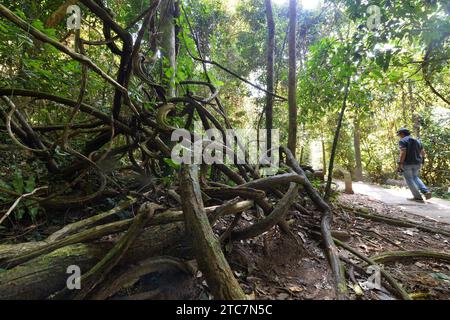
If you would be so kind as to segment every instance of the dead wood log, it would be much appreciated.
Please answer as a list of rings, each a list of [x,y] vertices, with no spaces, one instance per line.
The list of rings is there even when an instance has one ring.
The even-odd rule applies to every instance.
[[[51,298],[55,299],[73,299],[78,300],[83,299],[97,286],[104,280],[106,275],[116,266],[136,239],[143,228],[153,216],[156,210],[163,208],[159,205],[154,203],[144,203],[139,210],[138,215],[134,218],[132,223],[127,231],[106,255],[86,273],[82,275],[80,281],[82,286],[80,290],[71,291],[66,287]]]
[[[186,227],[192,239],[194,251],[196,258],[201,270],[204,274],[213,294],[216,299],[224,299],[228,300],[233,299],[246,299],[245,295],[234,276],[232,271],[223,253],[218,240],[214,234],[207,217],[203,205],[198,177],[198,170],[197,166],[193,166],[183,165],[180,174],[180,184],[182,205],[186,223]]]
[[[65,286],[68,275],[66,271],[68,266],[73,265],[79,266],[82,272],[91,268],[102,259],[105,253],[113,247],[115,241],[103,240],[92,243],[79,243],[64,247],[47,254],[42,255],[6,271],[0,272],[0,299],[44,299]],[[123,266],[136,263],[149,257],[166,255],[190,258],[192,253],[190,240],[185,235],[184,223],[178,222],[165,225],[149,227],[140,235],[130,248],[118,265]]]
[[[195,271],[192,266],[183,260],[175,257],[163,256],[159,257],[155,257],[149,258],[132,265],[130,265],[117,272],[112,272],[103,286],[90,295],[90,299],[99,300],[103,300],[112,296],[125,286],[132,284],[139,279],[143,275],[169,268],[175,268],[185,273],[193,275]]]
[[[48,237],[47,237],[46,241],[51,242],[61,239],[67,236],[78,232],[83,229],[85,229],[99,223],[104,220],[126,209],[136,203],[137,199],[131,198],[120,203],[112,209],[106,212],[92,216],[92,217],[75,222],[70,224],[55,232]]]
[[[99,238],[126,230],[134,219],[127,219],[93,227],[58,240],[47,239],[44,241],[14,245],[6,245],[0,246],[0,266],[7,268],[11,268],[19,264],[62,247],[76,243],[92,241]],[[211,215],[216,220],[221,216],[239,213],[252,207],[254,201],[247,200],[234,203],[227,206],[214,206],[205,208],[206,213]],[[182,211],[168,210],[156,215],[147,225],[157,225],[166,224],[183,221],[184,219]]]

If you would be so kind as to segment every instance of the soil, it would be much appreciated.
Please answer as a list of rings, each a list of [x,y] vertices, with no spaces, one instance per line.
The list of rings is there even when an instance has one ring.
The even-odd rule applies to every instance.
[[[320,240],[311,239],[307,234],[306,228],[302,227],[302,217],[293,219],[291,226],[303,245],[300,250],[295,240],[277,231],[264,234],[257,238],[234,245],[230,254],[230,262],[242,286],[251,297],[258,299],[334,299],[332,280],[327,261],[320,247]],[[388,251],[411,250],[429,250],[448,253],[450,248],[450,238],[439,234],[432,234],[412,228],[403,228],[376,222],[358,217],[341,209],[336,204],[333,229],[348,234],[350,239],[346,243],[363,254],[370,257]],[[450,299],[450,264],[428,259],[408,259],[384,265],[385,269],[393,275],[415,299]],[[395,206],[386,204],[363,195],[352,195],[340,194],[337,204],[366,209],[370,213],[376,213],[417,222],[426,225],[450,230],[450,226],[400,210]],[[369,275],[353,270],[356,280],[363,289],[363,295],[356,295],[353,285],[349,285],[350,299],[396,299],[393,295],[386,290],[367,289],[364,285]],[[341,254],[353,262],[367,268],[360,260],[344,250],[339,248]],[[346,269],[351,269],[348,264]]]
[[[312,214],[311,216],[303,215],[296,211],[291,211],[287,218],[295,237],[281,233],[277,227],[251,240],[237,242],[225,246],[225,252],[236,277],[247,295],[254,299],[334,299],[333,283],[327,260],[322,249],[320,236],[311,231],[319,232],[320,213],[306,203],[305,205]],[[366,211],[409,220],[430,226],[450,230],[450,225],[424,215],[414,214],[398,205],[377,200],[362,194],[340,194],[334,205],[334,231],[340,231],[348,245],[369,257],[386,251],[405,250],[429,250],[450,253],[450,238],[442,235],[429,233],[412,228],[397,227],[361,218],[348,211],[343,210],[340,204],[350,207],[361,208]],[[450,264],[428,259],[410,259],[389,263],[384,266],[404,287],[416,299],[450,299]],[[212,299],[205,280],[199,271],[195,277],[170,271],[148,275],[140,279],[134,288],[128,288],[114,298],[124,299],[143,292],[154,291],[151,299]],[[46,221],[26,226],[18,225],[9,230],[0,230],[2,242],[19,242],[37,240],[54,231],[62,224],[77,220],[108,208],[99,206],[66,212],[62,221],[53,220],[57,214],[48,215]],[[347,270],[363,290],[359,292],[350,279],[348,287],[351,299],[396,299],[388,290],[369,289],[364,284],[370,275],[346,263]],[[339,248],[341,254],[365,270],[367,266],[351,254]],[[215,229],[218,235],[224,231],[233,218],[229,217],[220,221]],[[240,227],[251,222],[255,218],[251,212],[245,212],[240,223]],[[162,191],[157,193],[158,201],[164,202]]]
[[[334,292],[330,269],[322,249],[319,237],[309,234],[303,220],[308,219],[295,211],[291,211],[288,218],[297,240],[274,229],[256,238],[225,246],[225,252],[236,277],[247,295],[253,299],[303,300],[318,299],[334,299]],[[402,211],[395,207],[362,195],[352,195],[340,194],[334,209],[334,230],[347,235],[347,244],[358,251],[369,257],[388,251],[409,250],[429,250],[448,253],[450,237],[428,233],[412,228],[403,228],[376,222],[358,217],[339,208],[339,204],[352,207],[363,208],[369,213],[382,214],[393,217],[406,219],[430,226],[450,229],[447,225],[422,217]],[[414,299],[450,299],[450,264],[430,259],[408,259],[386,264],[382,266],[394,276]],[[347,271],[351,273],[358,284],[363,290],[359,293],[350,279],[348,285],[350,299],[379,300],[392,300],[397,298],[383,286],[380,290],[367,288],[366,282],[370,275],[346,264]],[[211,299],[205,280],[199,271],[196,283],[191,283],[189,290],[184,285],[182,290],[191,292],[190,299]],[[155,296],[155,298],[177,298],[181,288],[166,289],[173,286],[174,281],[167,281],[165,289],[166,295]],[[356,257],[342,249],[339,249],[342,256],[366,270],[367,266]],[[232,219],[225,219],[218,226],[218,230],[224,230]],[[249,215],[244,215],[249,221],[253,218]],[[314,213],[316,219],[320,214]]]

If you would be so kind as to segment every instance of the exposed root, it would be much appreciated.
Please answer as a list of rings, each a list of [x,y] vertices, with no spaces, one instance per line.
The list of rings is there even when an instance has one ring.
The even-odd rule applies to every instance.
[[[392,251],[384,252],[380,254],[373,256],[369,259],[377,263],[381,263],[392,262],[401,260],[406,259],[423,258],[440,260],[449,263],[450,261],[450,254],[439,252],[430,251],[422,250],[414,250],[412,251]]]
[[[360,217],[366,218],[374,221],[381,222],[391,225],[402,227],[416,228],[423,231],[435,234],[441,234],[450,237],[450,231],[442,229],[426,226],[422,224],[416,223],[411,221],[403,220],[398,219],[377,214],[372,214],[366,213],[351,207],[340,205],[345,209]]]
[[[234,276],[232,271],[227,261],[224,256],[218,240],[215,236],[210,225],[203,207],[203,203],[200,192],[200,187],[198,181],[198,172],[195,166],[190,166],[184,165],[181,171],[180,178],[181,196],[186,223],[186,227],[193,240],[193,245],[196,258],[201,270],[204,274],[213,294],[216,299],[237,299],[239,300],[246,299],[245,295]]]
[[[346,244],[334,238],[333,241],[339,246],[350,252],[359,258],[371,265],[374,265],[378,267],[380,271],[381,275],[383,275],[386,279],[389,284],[395,289],[395,293],[398,297],[403,299],[404,300],[412,300],[408,293],[403,289],[401,285],[397,282],[390,273],[385,270],[374,261],[352,248]]]

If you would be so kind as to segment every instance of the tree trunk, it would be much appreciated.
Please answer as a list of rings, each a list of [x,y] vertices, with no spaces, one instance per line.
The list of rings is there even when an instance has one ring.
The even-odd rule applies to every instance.
[[[339,138],[341,126],[342,126],[342,122],[346,107],[349,90],[350,82],[350,77],[348,77],[347,82],[345,88],[345,92],[341,111],[340,113],[334,138],[331,152],[329,165],[327,182],[325,191],[325,195],[324,197],[327,201],[329,197],[331,192],[331,185],[333,172],[334,160]]]
[[[360,132],[359,115],[357,114],[354,121],[354,141],[355,163],[355,181],[362,181],[362,162],[361,157],[360,136]]]
[[[325,139],[323,131],[321,133],[321,138],[322,156],[322,164],[323,176],[324,178],[327,172],[326,163],[326,154]]]
[[[296,30],[297,0],[290,0],[289,7],[289,67],[288,90],[289,127],[288,130],[288,147],[292,153],[295,159],[296,155],[297,129],[297,116],[296,93]]]
[[[193,166],[183,165],[181,170],[180,181],[181,197],[187,232],[192,240],[195,256],[201,271],[202,271],[213,294],[216,299],[225,300],[238,300],[247,299],[235,277],[222,251],[219,241],[215,235],[209,222],[204,209],[202,197],[198,180],[198,171],[197,166]]]
[[[414,135],[418,138],[420,138],[420,116],[416,111],[416,103],[417,103],[414,98],[412,90],[412,83],[408,83],[409,98],[410,102],[411,116],[411,120],[413,124],[413,129]]]
[[[267,21],[268,31],[267,54],[267,91],[270,92],[274,92],[274,58],[275,36],[275,25],[273,16],[272,5],[271,0],[265,0],[265,4]],[[274,97],[270,94],[266,94],[266,127],[267,133],[266,137],[267,141],[267,150],[271,149],[271,131],[273,127],[273,111]]]
[[[176,96],[175,80],[176,62],[175,20],[174,22],[175,7],[174,0],[163,0],[161,4],[161,15],[160,26],[159,30],[161,34],[161,49],[162,57],[166,59],[163,64],[163,68],[169,68],[173,71],[169,79],[165,79],[168,91],[170,97]]]

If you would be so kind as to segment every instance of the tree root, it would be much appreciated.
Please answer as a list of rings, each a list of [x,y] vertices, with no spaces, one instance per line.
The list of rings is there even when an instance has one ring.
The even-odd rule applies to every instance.
[[[340,205],[345,209],[353,213],[358,216],[375,221],[384,223],[400,227],[405,227],[416,228],[423,231],[435,234],[441,234],[450,237],[450,231],[442,229],[426,226],[422,224],[417,223],[410,221],[402,220],[398,219],[377,214],[373,214],[365,213],[359,210],[346,206]]]
[[[339,246],[350,252],[359,258],[371,265],[375,265],[379,268],[380,272],[386,279],[389,284],[394,288],[395,292],[394,292],[396,295],[404,300],[411,300],[411,297],[409,295],[402,287],[393,277],[391,274],[379,266],[376,262],[362,254],[357,251],[346,244],[334,238],[333,237],[333,241]]]
[[[404,259],[413,258],[427,258],[445,261],[445,262],[450,263],[450,254],[438,252],[423,250],[413,250],[411,251],[394,251],[384,252],[380,254],[370,257],[371,260],[377,263],[381,263],[392,262]]]
[[[105,236],[124,231],[132,224],[133,219],[127,219],[90,228],[58,240],[48,240],[35,243],[29,243],[14,245],[10,245],[0,246],[0,266],[7,268],[11,268],[24,262],[62,247],[77,243],[87,242],[98,239]],[[248,200],[234,203],[227,206],[216,206],[205,208],[206,213],[210,214],[215,213],[217,217],[239,213],[253,206],[253,201]],[[183,211],[167,210],[154,216],[154,218],[147,225],[156,225],[167,224],[176,222],[180,222],[184,220]],[[88,219],[90,224],[93,221]]]
[[[288,148],[282,148],[282,151],[285,153],[287,162],[292,168],[298,176],[302,178],[303,185],[310,198],[322,213],[321,226],[322,235],[329,262],[334,276],[336,295],[338,299],[347,299],[347,289],[344,272],[341,267],[341,263],[339,259],[338,251],[332,239],[331,231],[332,215],[331,209],[314,188],[305,174],[303,170]]]
[[[97,224],[106,219],[126,209],[136,203],[137,199],[133,198],[132,199],[126,200],[120,203],[112,209],[108,211],[70,224],[55,232],[48,237],[47,237],[46,241],[51,242],[58,240],[78,232],[83,229],[85,229]]]
[[[242,300],[246,298],[229,265],[223,254],[220,244],[213,232],[204,209],[198,179],[198,170],[196,166],[191,166],[183,165],[181,170],[180,181],[181,196],[187,229],[192,238],[193,242],[194,252],[201,271],[204,273],[208,284],[215,298],[220,299],[232,300],[237,299]]]
[[[0,273],[0,299],[44,299],[64,287],[68,276],[66,272],[69,265],[78,265],[82,271],[91,269],[115,244],[110,240],[104,239],[91,243],[78,243],[60,248],[50,253],[39,256],[32,260]],[[192,257],[191,243],[185,236],[184,223],[178,222],[165,225],[149,227],[137,238],[125,255],[123,260],[119,262],[120,266],[126,266],[134,264],[149,257],[165,255],[188,258]]]
[[[294,183],[291,183],[288,191],[282,199],[278,203],[272,213],[261,220],[242,230],[235,231],[231,232],[230,238],[234,241],[250,238],[254,237],[263,233],[271,228],[281,221],[298,195],[298,185]]]

